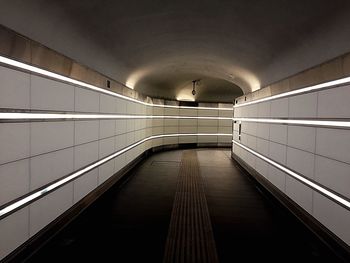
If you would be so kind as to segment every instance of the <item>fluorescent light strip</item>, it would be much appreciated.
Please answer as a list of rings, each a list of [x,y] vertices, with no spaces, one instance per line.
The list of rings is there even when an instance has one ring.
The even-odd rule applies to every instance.
[[[240,143],[234,140],[232,140],[233,143],[246,150],[247,151],[263,160],[272,165],[291,176],[323,194],[329,198],[341,204],[348,209],[350,209],[350,202],[347,200],[337,195],[317,184],[298,174],[284,166],[283,166],[272,160],[247,147]]]
[[[54,183],[49,185],[43,189],[36,191],[21,199],[5,207],[0,210],[0,217],[1,219],[9,215],[20,208],[30,203],[34,200],[40,198],[46,194],[53,191],[63,185],[77,178],[83,174],[88,172],[105,163],[113,159],[135,147],[147,141],[154,139],[170,137],[198,136],[232,136],[232,134],[220,133],[189,133],[187,134],[167,134],[150,136],[124,148],[123,149],[108,156],[82,169],[77,171],[70,175]]]
[[[287,92],[282,93],[268,97],[240,104],[235,105],[232,107],[236,108],[244,106],[246,106],[254,104],[271,100],[285,97],[289,96],[293,96],[299,94],[308,92],[320,90],[321,89],[333,87],[341,85],[348,84],[350,81],[350,77],[345,77],[347,78],[343,78],[323,83],[295,90]]]
[[[208,120],[212,119],[217,120],[232,120],[232,118],[228,117],[195,116],[164,116],[158,115],[160,116],[146,115],[126,115],[104,114],[82,114],[76,113],[78,114],[54,113],[47,113],[25,112],[0,112],[0,121],[13,120],[39,120],[46,119],[44,120],[66,119],[70,120],[79,119],[204,119]]]
[[[311,126],[333,127],[340,128],[350,128],[350,122],[348,121],[337,121],[317,120],[305,120],[285,119],[274,119],[254,118],[233,118],[234,121],[253,122],[259,123],[284,124],[304,125]]]
[[[134,102],[144,105],[149,106],[155,107],[172,108],[195,109],[204,109],[232,111],[234,108],[229,108],[207,107],[197,107],[183,106],[163,105],[148,103],[137,100],[117,93],[107,90],[98,87],[84,82],[80,81],[55,73],[33,66],[11,59],[1,56],[0,57],[0,63],[1,63],[18,68],[35,73],[52,78],[70,83],[76,85],[80,86],[99,92]]]

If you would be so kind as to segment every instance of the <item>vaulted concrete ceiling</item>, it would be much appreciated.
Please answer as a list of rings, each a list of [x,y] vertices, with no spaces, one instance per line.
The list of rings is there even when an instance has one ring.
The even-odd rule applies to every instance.
[[[191,97],[192,80],[201,79],[196,100],[203,101],[231,101],[242,92],[246,93],[291,75],[344,53],[350,51],[350,12],[348,1],[344,0],[323,1],[319,0],[298,1],[294,0],[197,0],[191,1],[179,0],[175,1],[161,0],[73,0],[1,0],[0,5],[0,23],[18,32],[50,47],[145,94],[157,97],[186,99]]]

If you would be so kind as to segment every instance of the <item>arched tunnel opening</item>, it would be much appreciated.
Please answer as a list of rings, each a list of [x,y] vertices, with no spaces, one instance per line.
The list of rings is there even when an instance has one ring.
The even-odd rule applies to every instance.
[[[0,262],[114,261],[119,262],[294,262],[300,260],[307,262],[350,262],[350,256],[350,158],[350,103],[350,40],[349,33],[350,7],[348,1],[263,1],[137,1],[80,1],[5,0],[0,3]]]

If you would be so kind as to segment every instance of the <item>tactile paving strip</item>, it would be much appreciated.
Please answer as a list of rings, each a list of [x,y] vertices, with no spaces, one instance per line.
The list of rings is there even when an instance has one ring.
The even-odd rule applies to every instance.
[[[192,150],[188,150],[183,152],[175,197],[164,255],[163,263],[194,262],[207,262],[214,263],[218,262],[218,258],[206,199],[203,179],[200,174],[199,165],[196,151]]]

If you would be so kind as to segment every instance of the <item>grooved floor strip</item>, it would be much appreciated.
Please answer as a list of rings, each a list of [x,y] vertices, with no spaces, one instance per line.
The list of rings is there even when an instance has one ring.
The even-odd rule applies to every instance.
[[[218,262],[218,258],[206,199],[204,186],[204,182],[200,174],[197,152],[193,150],[188,150],[183,152],[173,207],[169,228],[165,249],[163,263],[170,263],[195,262],[207,262],[214,263]]]

